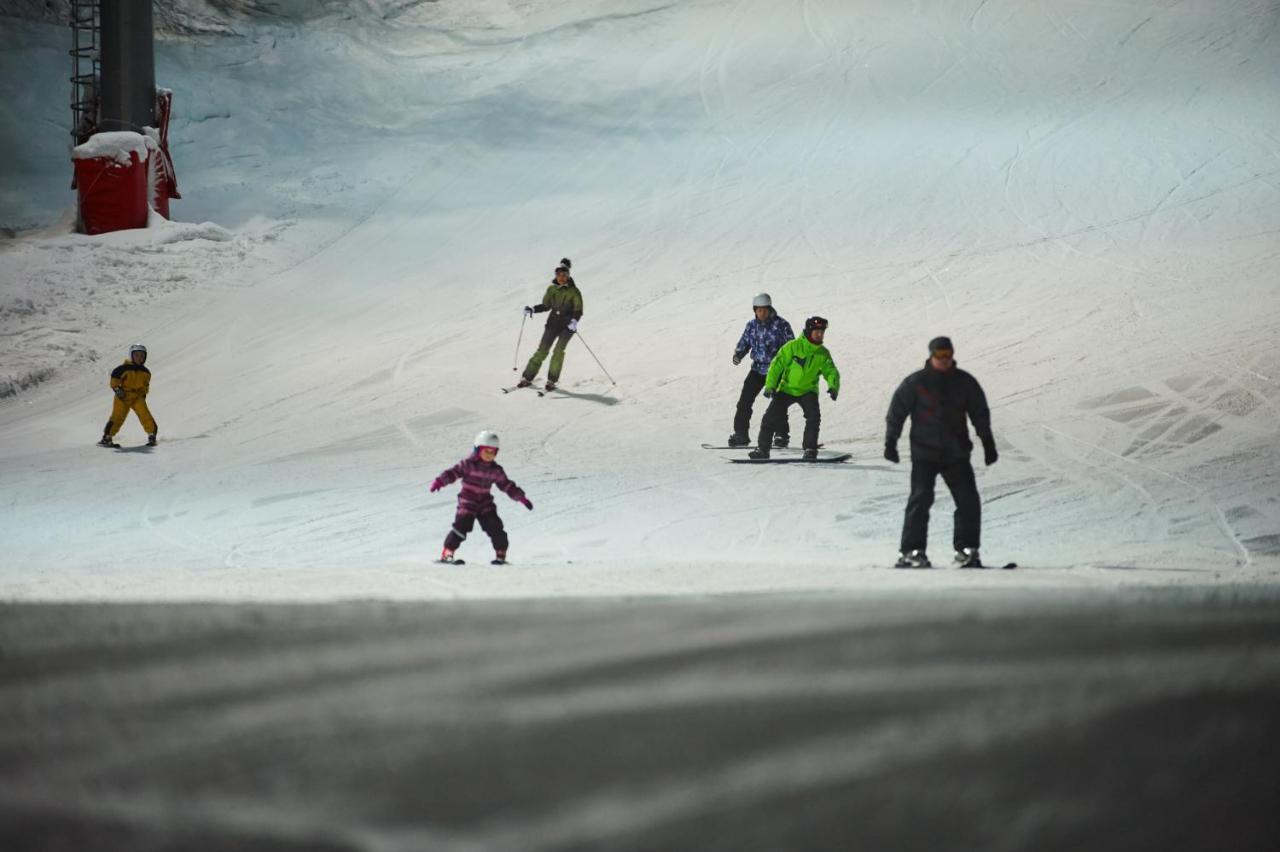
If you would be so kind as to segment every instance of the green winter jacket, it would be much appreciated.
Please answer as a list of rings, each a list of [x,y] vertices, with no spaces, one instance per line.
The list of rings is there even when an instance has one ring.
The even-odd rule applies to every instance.
[[[829,390],[838,392],[840,380],[839,373],[832,360],[830,353],[824,346],[814,344],[803,336],[788,342],[781,347],[771,363],[765,382],[765,388],[779,391],[792,396],[802,396],[809,393],[816,393],[819,388],[819,375],[825,379]]]
[[[571,278],[566,285],[560,286],[553,281],[547,289],[540,304],[533,306],[534,313],[550,311],[546,327],[565,327],[571,319],[576,320],[581,319],[583,312],[583,300],[581,292]]]

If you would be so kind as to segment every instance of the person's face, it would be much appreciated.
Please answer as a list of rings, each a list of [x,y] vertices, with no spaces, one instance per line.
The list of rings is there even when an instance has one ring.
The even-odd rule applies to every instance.
[[[555,280],[557,284],[562,286],[568,283],[568,272],[562,269],[555,272]]]
[[[931,356],[931,363],[934,368],[938,370],[945,371],[951,369],[954,364],[953,351],[944,349],[933,352]]]
[[[479,455],[482,460],[486,462],[493,462],[496,457],[498,450],[492,447],[481,447],[479,451]]]
[[[146,359],[146,353],[134,351],[136,352],[131,353],[131,358],[134,363],[140,365],[144,363]]]
[[[825,329],[820,328],[816,328],[810,331],[809,336],[812,343],[820,345],[824,343]]]
[[[764,323],[768,318],[770,308],[761,306],[762,307],[754,307],[754,314],[757,321]]]

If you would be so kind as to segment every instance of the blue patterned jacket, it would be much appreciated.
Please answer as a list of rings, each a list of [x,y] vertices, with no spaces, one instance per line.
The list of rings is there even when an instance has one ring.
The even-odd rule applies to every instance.
[[[750,350],[752,358],[752,369],[762,375],[767,375],[771,363],[778,350],[795,336],[789,323],[770,308],[770,318],[762,323],[753,318],[747,322],[745,329],[735,349],[735,356],[743,356]]]

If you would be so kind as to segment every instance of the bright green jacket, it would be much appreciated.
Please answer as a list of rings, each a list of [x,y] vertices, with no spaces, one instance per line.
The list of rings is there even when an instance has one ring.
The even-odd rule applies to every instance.
[[[839,373],[832,360],[830,353],[824,346],[815,344],[802,336],[788,342],[781,347],[771,363],[764,386],[792,396],[802,396],[809,393],[816,393],[819,388],[819,376],[825,378],[829,390],[838,392],[840,380]]]

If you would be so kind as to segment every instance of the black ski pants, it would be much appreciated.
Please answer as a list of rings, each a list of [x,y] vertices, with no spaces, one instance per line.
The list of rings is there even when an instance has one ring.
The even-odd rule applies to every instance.
[[[954,549],[958,551],[965,547],[979,548],[980,544],[981,506],[973,468],[968,458],[944,462],[912,459],[911,491],[907,504],[901,541],[901,551],[926,550],[930,512],[935,498],[936,479],[940,473],[949,489],[955,504],[953,538]]]
[[[770,449],[774,433],[783,433],[787,428],[787,411],[792,404],[799,404],[805,416],[805,426],[802,445],[804,449],[817,449],[820,423],[820,411],[817,392],[812,392],[797,397],[778,391],[774,395],[762,419],[758,443],[760,449]]]
[[[766,377],[755,370],[751,369],[744,380],[734,419],[733,432],[737,435],[750,435],[750,421],[754,403],[764,386]],[[789,421],[784,411],[781,427],[776,430],[778,435],[789,440]]]
[[[477,516],[467,510],[459,509],[456,514],[453,525],[444,542],[444,547],[451,551],[456,550],[472,530],[475,522],[479,521],[481,527],[491,540],[495,551],[505,553],[508,548],[509,541],[503,523],[495,508]]]

